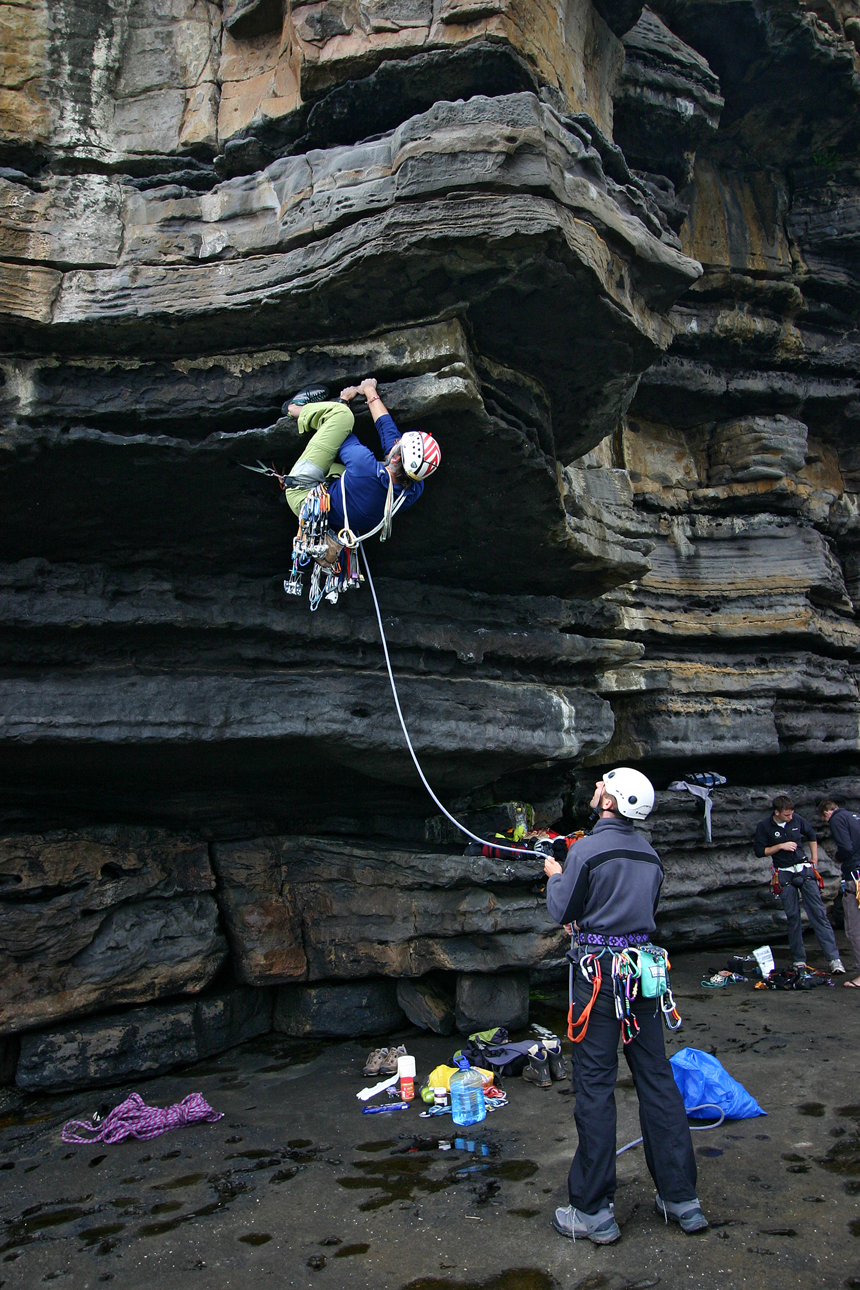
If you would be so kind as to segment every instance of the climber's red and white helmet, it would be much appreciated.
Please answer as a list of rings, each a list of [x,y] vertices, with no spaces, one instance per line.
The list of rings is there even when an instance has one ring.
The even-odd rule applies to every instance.
[[[413,480],[418,481],[425,479],[437,469],[441,462],[441,451],[437,441],[428,433],[413,431],[403,435],[400,443],[402,463],[407,475]]]
[[[647,818],[654,806],[655,792],[650,780],[643,774],[635,769],[622,767],[612,770],[605,775],[603,780],[605,792],[615,798],[619,815],[629,819],[642,820]]]

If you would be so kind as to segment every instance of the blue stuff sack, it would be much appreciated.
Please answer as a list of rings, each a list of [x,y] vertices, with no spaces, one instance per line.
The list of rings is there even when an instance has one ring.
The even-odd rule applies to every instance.
[[[710,1054],[693,1048],[683,1048],[671,1057],[670,1062],[676,1083],[681,1093],[689,1115],[695,1118],[713,1118],[713,1109],[694,1111],[689,1109],[704,1104],[714,1104],[720,1107],[726,1118],[735,1119],[750,1118],[767,1114],[741,1084],[732,1078],[717,1059]]]

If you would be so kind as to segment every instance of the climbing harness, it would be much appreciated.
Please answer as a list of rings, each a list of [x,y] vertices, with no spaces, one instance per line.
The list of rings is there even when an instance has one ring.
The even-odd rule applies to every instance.
[[[402,506],[407,496],[407,489],[403,491],[400,497],[394,502],[394,484],[389,474],[388,487],[383,518],[376,527],[364,534],[356,536],[349,527],[344,473],[340,478],[340,481],[344,526],[338,535],[338,541],[348,548],[353,550],[365,541],[379,533],[381,543],[390,538],[393,519]]]
[[[665,950],[649,943],[640,946],[628,945],[611,953],[611,971],[612,991],[616,1015],[620,1023],[623,1042],[626,1046],[635,1039],[640,1028],[632,1006],[637,996],[656,999],[668,1030],[677,1030],[682,1022],[669,985],[668,971],[670,964]],[[605,945],[578,958],[574,955],[570,960],[569,989],[568,1038],[574,1043],[580,1043],[585,1037],[593,1008],[602,985],[601,957],[611,952]],[[574,983],[577,966],[591,986],[591,996],[578,1018],[574,1019]],[[619,941],[623,938],[610,938]]]
[[[780,871],[779,866],[772,862],[771,887],[774,898],[779,898],[785,886],[780,882],[779,875]],[[810,875],[783,869],[782,872],[791,872],[792,875],[788,884],[800,889]],[[810,860],[804,862],[804,867],[811,869],[821,892],[825,889],[824,879],[815,865]]]
[[[331,506],[329,486],[322,481],[309,487],[298,514],[298,531],[293,540],[291,574],[283,583],[285,594],[300,597],[303,593],[302,572],[313,562],[309,587],[310,610],[315,612],[324,598],[334,605],[344,591],[359,588],[363,578],[360,573],[357,552],[361,543],[379,533],[381,542],[390,539],[393,520],[409,495],[406,488],[395,502],[393,482],[389,474],[384,514],[379,524],[365,534],[356,535],[349,525],[344,471],[340,478],[340,485],[344,525],[335,539],[329,531],[329,517]],[[281,490],[308,487],[309,481],[306,477],[282,474],[258,460],[257,466],[242,465],[247,469],[277,480]]]

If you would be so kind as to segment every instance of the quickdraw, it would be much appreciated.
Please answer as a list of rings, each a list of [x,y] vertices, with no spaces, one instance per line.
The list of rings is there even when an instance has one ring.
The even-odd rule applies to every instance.
[[[631,1007],[638,994],[641,974],[641,967],[634,957],[635,951],[625,950],[612,956],[612,981],[616,1016],[621,1024],[622,1040],[625,1045],[632,1041],[639,1032],[640,1027]]]
[[[611,955],[612,990],[616,1015],[619,1021],[624,1045],[633,1041],[641,1030],[632,1005],[640,993],[643,967],[641,954],[644,952],[663,961],[666,969],[665,986],[656,997],[666,1025],[670,1031],[676,1031],[682,1025],[682,1018],[675,1003],[668,979],[669,962],[665,950],[650,943],[640,947],[628,947]],[[575,968],[572,962],[570,976],[570,1003],[568,1017],[568,1038],[574,1043],[580,1043],[585,1037],[593,1008],[602,985],[601,957],[608,952],[606,947],[597,952],[585,955],[578,963],[579,969],[592,986],[592,995],[578,1018],[574,1020],[573,985]]]
[[[592,954],[586,956],[580,961],[579,966],[584,976],[591,981],[592,989],[592,995],[578,1019],[573,1020],[573,978],[574,968],[571,964],[571,978],[570,1001],[568,1017],[568,1037],[572,1043],[580,1043],[585,1038],[592,1009],[599,993],[602,982],[602,973],[600,963],[600,954]],[[575,1028],[583,1027],[578,1035],[574,1033]]]
[[[314,560],[309,589],[309,604],[311,611],[315,611],[324,598],[334,605],[342,592],[360,586],[361,580],[356,552],[348,547],[343,555],[343,543],[336,543],[329,531],[329,517],[331,501],[327,486],[321,483],[310,489],[302,503],[298,516],[299,526],[292,548],[293,563],[290,577],[284,581],[284,590],[287,595],[301,596],[303,590],[301,569]]]
[[[364,579],[359,567],[358,551],[362,542],[379,533],[381,542],[390,538],[393,519],[406,500],[406,489],[395,502],[393,481],[389,477],[384,517],[375,528],[362,535],[355,534],[349,526],[346,496],[345,477],[342,473],[340,480],[344,525],[335,540],[329,530],[330,496],[328,487],[324,482],[311,487],[302,502],[298,517],[299,529],[293,541],[291,574],[283,583],[285,595],[301,597],[303,593],[302,571],[311,561],[315,562],[309,585],[309,603],[311,611],[315,611],[324,598],[334,605],[342,592],[359,588]],[[282,491],[307,487],[307,479],[280,473],[258,460],[254,467],[241,463],[244,468],[276,480]]]

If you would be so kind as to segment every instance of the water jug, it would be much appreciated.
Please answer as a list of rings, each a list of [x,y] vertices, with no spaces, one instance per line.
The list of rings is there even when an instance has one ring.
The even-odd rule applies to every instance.
[[[460,1058],[457,1063],[460,1070],[450,1078],[450,1089],[452,1109],[452,1118],[455,1125],[468,1126],[484,1120],[486,1116],[486,1108],[483,1093],[483,1080],[478,1071],[472,1070],[466,1058]]]

